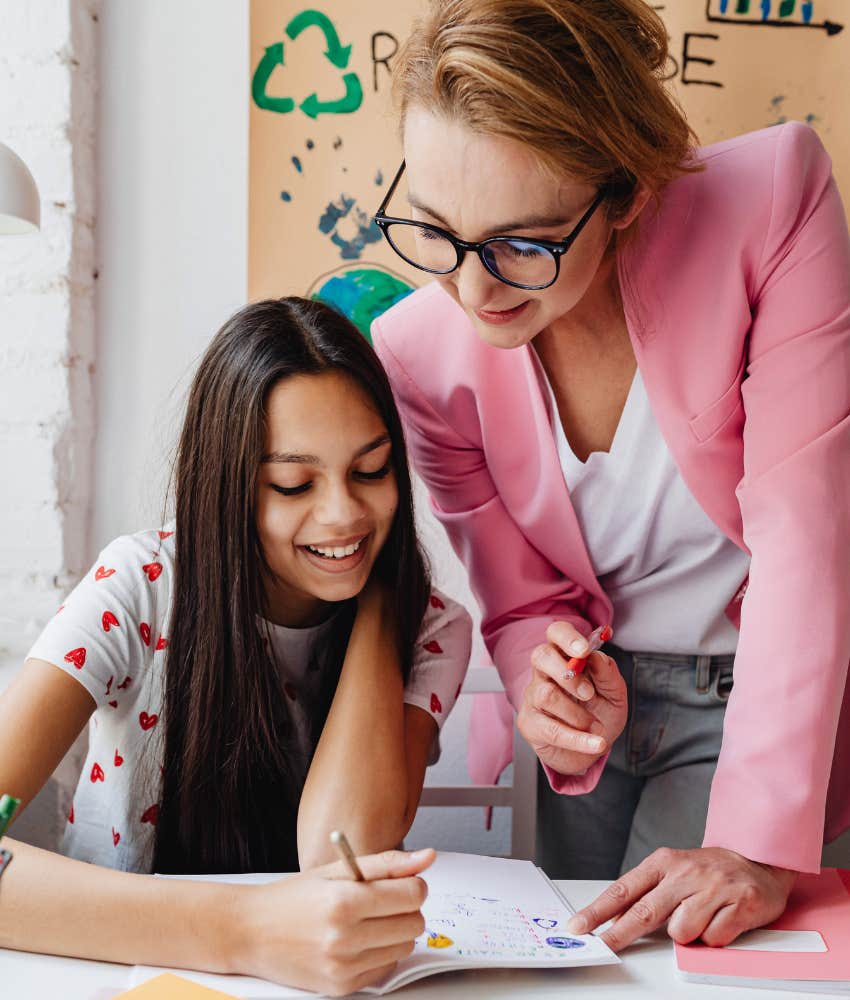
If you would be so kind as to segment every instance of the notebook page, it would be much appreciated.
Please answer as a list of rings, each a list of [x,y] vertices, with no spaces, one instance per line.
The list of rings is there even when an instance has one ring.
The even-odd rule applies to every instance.
[[[400,962],[388,979],[362,992],[381,994],[431,974],[454,969],[482,967],[565,967],[615,963],[619,961],[601,940],[591,935],[567,935],[563,927],[574,911],[541,871],[531,862],[464,854],[440,853],[433,865],[422,874],[429,886],[429,895],[423,907],[427,930],[416,942],[413,954]]]

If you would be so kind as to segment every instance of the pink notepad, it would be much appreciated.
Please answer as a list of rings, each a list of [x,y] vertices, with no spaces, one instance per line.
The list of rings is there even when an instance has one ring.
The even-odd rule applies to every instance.
[[[763,930],[745,935],[728,947],[712,948],[701,945],[675,945],[677,966],[681,977],[690,981],[779,989],[797,989],[818,992],[845,992],[850,990],[850,870],[826,868],[818,875],[804,874],[799,876],[783,916]]]

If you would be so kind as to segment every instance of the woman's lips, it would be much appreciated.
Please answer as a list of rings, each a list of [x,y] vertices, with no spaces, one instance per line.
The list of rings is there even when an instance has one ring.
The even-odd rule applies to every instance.
[[[498,325],[511,322],[519,316],[529,304],[529,299],[519,305],[506,310],[496,311],[480,309],[475,310],[475,315],[483,322],[492,325]]]

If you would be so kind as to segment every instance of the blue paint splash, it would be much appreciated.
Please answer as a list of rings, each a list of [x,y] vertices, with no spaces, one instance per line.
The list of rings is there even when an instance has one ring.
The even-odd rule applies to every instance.
[[[300,159],[296,156],[292,156],[291,160],[296,170],[299,174],[303,172],[302,165]]]
[[[383,172],[379,169],[376,174],[375,179],[375,183],[377,187],[383,184]]]
[[[305,145],[308,150],[312,150],[314,148],[315,144],[313,140],[308,138]]]
[[[720,0],[720,14],[724,16],[727,12],[728,6],[728,0]]]
[[[378,242],[382,239],[380,230],[369,215],[357,206],[356,199],[342,193],[336,201],[328,203],[318,222],[319,231],[330,237],[331,241],[340,251],[340,255],[343,260],[354,260],[359,259],[366,245]],[[345,236],[338,231],[338,224],[344,220],[346,232],[354,234]]]
[[[769,17],[771,8],[771,0],[761,0],[761,5],[762,19],[766,21]]]
[[[281,191],[280,196],[282,201],[287,202],[291,202],[292,198],[291,194],[287,191]]]
[[[807,24],[810,23],[813,13],[813,4],[812,0],[805,0],[802,5],[801,13],[802,13],[803,22]]]

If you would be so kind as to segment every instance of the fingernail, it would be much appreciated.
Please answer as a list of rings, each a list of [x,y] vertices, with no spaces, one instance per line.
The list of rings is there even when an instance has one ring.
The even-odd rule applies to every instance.
[[[410,853],[410,857],[414,862],[418,862],[424,860],[429,854],[429,849],[420,849]]]
[[[585,918],[578,916],[574,916],[566,923],[566,930],[568,933],[583,934],[587,931],[587,922]]]
[[[585,640],[581,639],[576,639],[568,647],[569,652],[576,656],[581,656],[585,654],[587,650],[587,644]]]
[[[586,736],[586,743],[589,748],[594,751],[600,751],[604,745],[604,740],[597,736]]]
[[[594,695],[594,687],[586,680],[582,680],[578,687],[576,693],[579,698],[583,700],[588,700]]]

